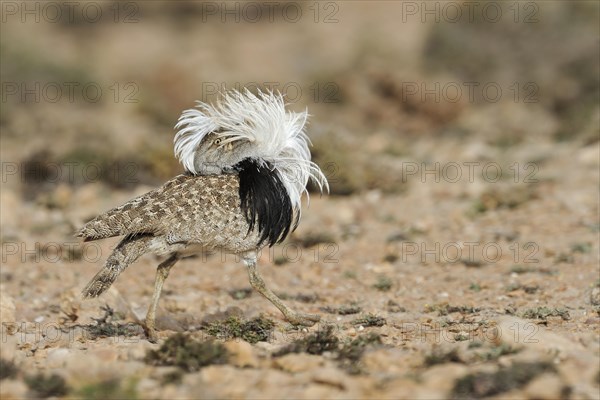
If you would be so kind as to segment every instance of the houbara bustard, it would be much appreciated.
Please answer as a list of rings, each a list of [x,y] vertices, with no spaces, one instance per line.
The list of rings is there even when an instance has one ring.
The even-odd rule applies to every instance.
[[[286,110],[283,97],[280,93],[260,92],[256,95],[246,90],[225,92],[215,105],[198,102],[197,108],[184,111],[175,127],[178,131],[174,140],[175,154],[186,170],[185,174],[177,176],[160,187],[100,215],[86,224],[76,235],[88,241],[117,236],[124,236],[107,260],[105,265],[83,290],[83,297],[97,297],[108,289],[128,266],[146,252],[168,257],[157,268],[154,291],[145,322],[145,331],[150,341],[156,341],[155,313],[163,285],[172,267],[180,258],[211,249],[239,255],[247,267],[251,286],[275,305],[292,325],[310,326],[320,320],[318,315],[296,313],[283,303],[265,284],[256,267],[258,252],[265,246],[282,242],[297,226],[300,218],[301,198],[306,191],[307,182],[312,179],[321,190],[328,189],[327,179],[317,165],[311,161],[310,142],[305,133],[306,112],[296,113]]]

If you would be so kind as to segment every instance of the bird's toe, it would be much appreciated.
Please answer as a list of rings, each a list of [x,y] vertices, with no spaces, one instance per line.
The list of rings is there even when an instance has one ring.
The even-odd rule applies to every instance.
[[[321,317],[319,315],[311,314],[304,314],[299,313],[287,316],[287,319],[292,325],[309,327],[320,321]]]

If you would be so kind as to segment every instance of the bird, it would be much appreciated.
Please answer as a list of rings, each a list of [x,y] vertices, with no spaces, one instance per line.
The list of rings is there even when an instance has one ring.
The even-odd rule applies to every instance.
[[[175,126],[174,153],[185,171],[159,187],[106,212],[89,221],[75,234],[85,242],[118,236],[123,237],[106,261],[104,266],[82,290],[83,298],[95,298],[105,292],[125,269],[143,255],[149,253],[165,258],[157,267],[153,293],[143,326],[148,341],[156,342],[158,338],[155,321],[157,307],[163,286],[172,268],[181,259],[210,249],[238,255],[246,266],[251,286],[282,312],[286,320],[295,326],[312,326],[320,320],[320,315],[299,313],[288,307],[267,286],[257,269],[257,258],[261,248],[283,242],[298,226],[301,215],[301,200],[304,194],[308,199],[307,183],[312,180],[322,193],[329,190],[327,179],[321,169],[311,160],[310,141],[306,133],[307,111],[299,112],[288,111],[282,93],[269,91],[253,93],[247,89],[225,91],[214,104],[198,101],[196,107],[183,112]]]

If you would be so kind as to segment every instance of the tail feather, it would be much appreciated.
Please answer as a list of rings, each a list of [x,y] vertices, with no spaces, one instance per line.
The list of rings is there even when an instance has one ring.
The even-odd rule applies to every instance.
[[[111,287],[121,273],[126,269],[128,265],[136,261],[142,255],[148,251],[152,237],[148,235],[137,235],[139,236],[128,237],[124,238],[119,244],[108,258],[105,265],[83,289],[82,294],[83,298],[94,298],[99,296]]]
[[[144,211],[147,202],[143,200],[145,196],[141,196],[130,201],[121,206],[112,209],[98,216],[84,225],[74,236],[84,238],[84,241],[88,241],[134,233],[135,232],[148,232],[152,230],[151,222]]]
[[[137,230],[137,232],[152,232],[151,226],[142,227],[140,222],[136,223],[130,217],[129,212],[121,210],[117,208],[109,211],[97,217],[83,226],[74,236],[83,238],[84,242],[100,239],[130,234]]]
[[[182,190],[181,184],[190,179],[188,175],[179,175],[171,180],[161,187],[135,198],[120,206],[112,209],[98,216],[84,225],[75,235],[88,241],[117,236],[145,233],[161,234],[168,228],[168,218],[176,207],[175,200],[180,193],[173,193],[173,191]]]
[[[99,296],[111,287],[116,280],[123,268],[119,268],[119,265],[109,264],[107,262],[107,265],[95,275],[93,279],[86,285],[82,292],[82,296],[85,298],[94,298]]]

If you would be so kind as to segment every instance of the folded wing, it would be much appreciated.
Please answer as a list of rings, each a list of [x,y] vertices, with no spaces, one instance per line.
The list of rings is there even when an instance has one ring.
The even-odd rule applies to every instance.
[[[76,237],[82,237],[85,241],[89,241],[116,236],[143,234],[161,235],[178,230],[185,229],[188,224],[192,230],[192,225],[209,210],[219,210],[226,213],[239,213],[239,198],[238,194],[239,182],[237,176],[231,175],[207,176],[180,175],[167,182],[163,186],[138,197],[120,206],[105,212],[87,223],[76,233]]]

